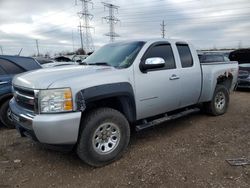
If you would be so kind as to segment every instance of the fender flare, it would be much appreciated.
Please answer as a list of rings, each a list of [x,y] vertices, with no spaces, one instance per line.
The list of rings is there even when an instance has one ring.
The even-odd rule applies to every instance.
[[[0,97],[0,106],[4,101],[6,99],[14,97],[13,96],[13,94],[12,93],[8,93],[3,95]]]
[[[76,93],[76,98],[75,96],[76,101],[77,111],[83,111],[87,108],[89,103],[94,102],[101,100],[115,97],[118,98],[118,99],[122,106],[122,109],[124,113],[130,122],[134,122],[136,119],[136,109],[134,93],[133,89],[130,83],[126,82],[120,82],[118,83],[106,84],[92,87],[84,89]]]

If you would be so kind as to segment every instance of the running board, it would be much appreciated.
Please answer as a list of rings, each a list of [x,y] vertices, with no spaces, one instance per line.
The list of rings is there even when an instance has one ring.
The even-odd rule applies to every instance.
[[[169,116],[165,115],[166,116],[158,119],[152,120],[154,121],[147,122],[147,120],[144,120],[144,123],[140,125],[137,125],[136,127],[136,131],[140,131],[147,128],[160,124],[164,122],[166,122],[172,120],[178,119],[178,118],[186,116],[193,113],[199,112],[201,110],[198,108],[192,108],[194,109],[190,109],[174,114]]]

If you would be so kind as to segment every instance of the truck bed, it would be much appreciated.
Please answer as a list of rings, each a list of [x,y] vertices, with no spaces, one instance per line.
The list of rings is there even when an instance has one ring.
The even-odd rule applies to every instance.
[[[232,83],[233,84],[229,85],[229,91],[231,91],[233,90],[236,83],[237,83],[238,69],[238,62],[232,61],[230,62],[221,62],[207,63],[203,63],[201,64],[202,76],[202,85],[201,94],[199,102],[203,102],[210,101],[212,98],[214,89],[215,89],[217,82],[221,75],[222,76],[232,77]]]

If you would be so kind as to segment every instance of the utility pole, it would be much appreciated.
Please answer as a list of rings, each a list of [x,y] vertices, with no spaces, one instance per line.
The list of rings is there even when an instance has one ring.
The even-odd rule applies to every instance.
[[[81,49],[85,49],[83,48],[83,44],[82,31],[82,26],[80,21],[80,25],[77,27],[79,27],[80,37],[81,45]]]
[[[36,38],[35,42],[36,41],[37,52],[37,56],[39,56],[40,52],[39,54],[39,49],[38,40]]]
[[[0,46],[1,52],[2,56],[3,54],[3,50],[2,46]]]
[[[75,49],[74,48],[74,32],[72,28],[72,51],[73,53]]]
[[[81,1],[81,9],[83,9],[79,12],[78,13],[79,18],[82,20],[82,24],[80,24],[80,32],[82,43],[82,49],[86,49],[85,50],[86,52],[90,52],[94,51],[94,48],[92,36],[90,30],[90,29],[94,29],[92,28],[94,27],[90,26],[89,21],[93,19],[94,16],[93,15],[89,13],[89,5],[90,3],[93,7],[93,3],[92,0],[78,0]],[[82,38],[82,29],[86,30],[85,31],[84,36],[84,41]],[[84,48],[83,47],[84,45]]]
[[[163,19],[162,24],[160,24],[161,28],[161,30],[162,34],[161,32],[162,38],[165,38],[165,34],[166,30],[165,28],[166,24],[165,23]]]
[[[241,49],[242,47],[242,41],[240,40],[238,44],[238,49]]]
[[[115,39],[115,37],[120,37],[116,32],[115,34],[115,29],[114,25],[121,20],[119,20],[119,19],[114,16],[114,10],[117,10],[118,13],[118,8],[120,7],[109,3],[107,3],[103,2],[104,8],[105,10],[106,6],[109,10],[109,16],[103,17],[103,19],[107,21],[108,24],[109,22],[109,26],[110,28],[109,33],[105,34],[105,35],[110,37],[110,42],[113,42]]]

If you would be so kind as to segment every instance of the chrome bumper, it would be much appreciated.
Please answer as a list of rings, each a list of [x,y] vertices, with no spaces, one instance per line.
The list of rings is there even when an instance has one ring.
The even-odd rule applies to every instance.
[[[21,107],[16,103],[13,98],[10,102],[11,115],[14,123],[21,134],[27,136],[21,133],[32,133],[32,138],[36,138],[40,142],[46,144],[74,144],[77,142],[79,129],[80,125],[81,116],[81,112],[75,112],[55,114],[40,114],[38,115],[34,114],[30,111],[28,111]]]

